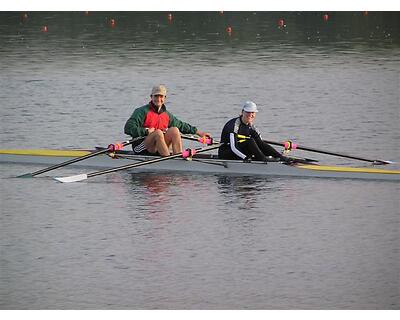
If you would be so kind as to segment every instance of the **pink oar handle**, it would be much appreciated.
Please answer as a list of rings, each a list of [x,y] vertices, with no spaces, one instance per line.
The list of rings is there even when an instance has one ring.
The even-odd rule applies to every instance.
[[[293,150],[297,148],[297,144],[289,140],[284,142],[284,146],[285,150],[289,150],[287,151]]]
[[[209,145],[213,144],[213,139],[207,136],[202,136],[204,137],[201,137],[197,140],[201,143],[204,144]]]
[[[182,152],[182,157],[185,158],[191,157],[195,155],[196,153],[196,149],[187,149]]]

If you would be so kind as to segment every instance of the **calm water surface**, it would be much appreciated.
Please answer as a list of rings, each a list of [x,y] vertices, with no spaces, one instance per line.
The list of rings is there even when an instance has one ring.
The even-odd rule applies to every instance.
[[[0,164],[1,211],[0,220],[0,308],[5,309],[394,309],[400,308],[399,189],[398,183],[350,180],[267,178],[213,175],[116,173],[73,184],[58,184],[48,176],[77,174],[85,169],[64,168],[40,178],[20,180],[11,177],[43,167]],[[399,161],[399,63],[400,49],[398,13],[332,13],[325,24],[320,13],[174,13],[170,22],[166,13],[50,13],[28,13],[26,20],[17,13],[0,13],[0,69],[1,127],[0,148],[90,147],[125,140],[123,125],[135,107],[148,102],[151,85],[163,82],[169,88],[167,107],[179,117],[218,137],[224,123],[239,113],[242,102],[251,98],[260,106],[257,123],[265,138],[275,140],[294,139],[301,144],[365,156]],[[360,164],[349,160],[308,153],[322,161],[337,164]],[[283,17],[287,27],[278,28],[277,20]],[[233,30],[231,36],[224,31],[229,24]],[[116,27],[110,27],[110,18],[116,19]],[[48,32],[40,32],[43,25],[48,25]]]

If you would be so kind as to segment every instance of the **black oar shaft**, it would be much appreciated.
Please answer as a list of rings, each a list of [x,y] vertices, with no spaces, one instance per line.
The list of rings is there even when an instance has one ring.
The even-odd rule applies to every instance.
[[[295,160],[299,161],[313,162],[317,162],[319,161],[314,159],[308,158],[302,158],[288,157]],[[196,141],[200,142],[200,139],[192,136],[182,135],[182,138],[189,140]],[[215,140],[213,140],[212,144],[216,144],[220,143],[219,141]],[[250,137],[242,136],[243,138],[247,139]],[[278,143],[276,143],[276,144],[285,146],[283,145],[285,144]],[[266,142],[266,143],[270,143],[268,141],[264,140],[262,140]],[[273,144],[272,142],[271,144]]]
[[[174,155],[173,155],[161,158],[154,159],[137,163],[133,164],[130,164],[122,166],[116,168],[106,169],[87,174],[87,178],[92,177],[100,175],[119,171],[137,167],[162,161],[179,157],[183,156],[180,154],[176,154]]]
[[[31,176],[35,176],[52,170],[71,164],[88,158],[104,153],[104,150],[96,152],[87,154],[87,155],[77,158],[72,159],[43,169],[36,171],[30,174]]]
[[[96,152],[90,153],[86,155],[77,158],[71,159],[66,161],[46,168],[31,173],[25,175],[31,177],[50,171],[64,166],[84,160],[89,158],[109,152],[111,152],[112,151],[107,148]],[[134,140],[130,140],[122,143],[120,144],[124,147],[132,143],[133,141]]]
[[[132,164],[129,164],[122,166],[114,168],[102,170],[86,174],[88,178],[96,176],[105,174],[119,171],[133,168],[142,166],[159,162],[171,159],[182,157],[182,153],[178,153],[180,154],[174,154],[169,156],[156,158],[157,159],[152,159],[150,160]],[[219,148],[222,144],[217,144],[219,145],[214,145],[207,147],[196,149],[195,148],[196,153],[198,153],[208,151]]]
[[[307,151],[324,154],[336,156],[353,159],[363,161],[375,163],[388,163],[387,161],[383,160],[377,160],[369,159],[357,156],[340,153],[336,152],[318,149],[305,146],[297,145],[296,148],[302,150]],[[278,142],[266,140],[263,140],[266,142],[270,144],[282,146],[285,146],[285,143]]]
[[[307,151],[324,154],[353,159],[363,161],[370,162],[374,164],[388,164],[392,163],[392,162],[384,160],[374,159],[370,159],[362,157],[347,154],[330,151],[313,148],[305,146],[297,145],[296,144],[296,148],[302,150]],[[283,142],[279,142],[267,140],[262,140],[265,142],[269,144],[281,146],[285,147],[285,143]],[[184,138],[190,140],[198,141],[199,140],[194,137],[188,136],[181,136]],[[240,137],[245,139],[249,139],[250,137],[239,135]],[[306,159],[308,160],[316,162],[317,161],[310,159]],[[214,141],[214,143],[219,143],[215,141]]]

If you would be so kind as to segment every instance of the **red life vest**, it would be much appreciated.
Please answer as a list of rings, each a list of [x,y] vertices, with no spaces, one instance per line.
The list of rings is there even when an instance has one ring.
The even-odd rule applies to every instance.
[[[146,115],[144,122],[143,127],[148,128],[153,128],[162,130],[166,130],[168,127],[170,119],[168,114],[163,107],[158,114],[156,110],[155,110],[152,104],[153,103],[150,103],[149,110],[147,114]]]

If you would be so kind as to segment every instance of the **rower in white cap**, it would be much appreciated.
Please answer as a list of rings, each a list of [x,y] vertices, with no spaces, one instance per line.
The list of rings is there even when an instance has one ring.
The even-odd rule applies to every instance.
[[[247,101],[243,104],[241,115],[228,121],[223,128],[221,135],[221,140],[224,144],[219,148],[218,155],[220,159],[242,159],[245,161],[257,160],[266,162],[268,157],[276,158],[280,160],[287,161],[288,159],[264,141],[262,140],[260,132],[255,126],[254,123],[258,109],[256,104],[251,101]]]

